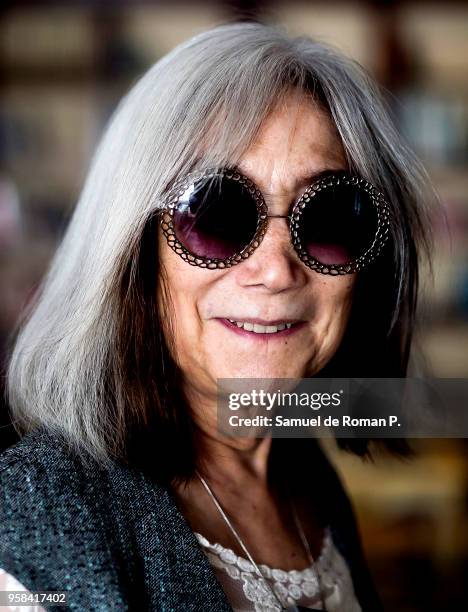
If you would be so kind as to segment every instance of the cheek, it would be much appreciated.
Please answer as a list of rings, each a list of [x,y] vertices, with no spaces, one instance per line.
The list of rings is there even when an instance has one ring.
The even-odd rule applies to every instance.
[[[314,334],[316,342],[316,350],[310,365],[310,376],[319,371],[333,358],[339,347],[343,338],[349,318],[353,299],[354,278],[332,277],[324,281],[321,294],[320,311],[316,323]]]
[[[176,361],[181,357],[181,353],[185,351],[184,346],[187,342],[193,341],[192,335],[196,329],[197,317],[196,318],[197,286],[194,275],[190,273],[192,267],[181,259],[177,254],[172,251],[163,238],[160,242],[158,248],[159,253],[160,271],[158,286],[158,304],[166,338],[170,335],[172,341],[171,344],[179,356]]]
[[[352,305],[354,292],[354,279],[350,279],[352,280],[345,283],[344,281],[335,295],[335,299],[338,306],[337,307],[341,310],[343,318],[347,318]]]
[[[199,346],[203,336],[206,311],[205,305],[213,284],[224,271],[209,271],[189,264],[183,260],[164,241],[159,246],[159,253],[161,269],[159,284],[159,302],[163,320],[171,319],[171,334],[178,357],[179,362],[185,361],[188,354],[193,358],[194,348]]]
[[[160,300],[160,311],[162,315],[163,328],[166,339],[170,339],[169,344],[171,355],[175,362],[185,371],[190,354],[199,341],[199,324],[196,306],[196,297],[190,293],[190,289],[179,282],[182,279],[175,277],[168,277],[173,279],[165,285],[168,285],[163,296]],[[173,278],[177,278],[176,282]]]
[[[336,348],[341,340],[347,325],[349,319],[353,298],[353,292],[355,281],[355,274],[348,277],[334,277],[328,278],[324,281],[322,289],[321,310],[320,317],[322,321],[324,330],[329,344]]]

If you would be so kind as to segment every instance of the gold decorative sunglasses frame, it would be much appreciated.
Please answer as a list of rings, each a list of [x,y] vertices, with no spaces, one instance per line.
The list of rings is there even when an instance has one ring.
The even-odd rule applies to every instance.
[[[169,246],[175,252],[185,261],[191,265],[209,269],[227,268],[236,265],[249,257],[260,244],[267,229],[269,217],[281,217],[289,219],[289,227],[292,244],[301,261],[309,268],[321,274],[340,275],[354,273],[362,269],[376,259],[388,238],[390,223],[390,211],[387,201],[378,189],[361,177],[343,171],[330,173],[318,179],[308,186],[294,205],[289,215],[270,215],[262,193],[253,181],[234,168],[209,168],[202,171],[191,172],[175,183],[163,201],[159,211],[161,228]],[[257,206],[257,227],[252,240],[240,251],[224,259],[201,256],[191,252],[177,237],[174,225],[174,214],[178,207],[180,199],[191,185],[202,179],[220,177],[240,183],[249,193]],[[312,205],[317,194],[340,185],[354,186],[366,193],[377,212],[377,228],[373,241],[360,256],[345,264],[324,264],[308,253],[300,238],[301,219],[305,208]]]

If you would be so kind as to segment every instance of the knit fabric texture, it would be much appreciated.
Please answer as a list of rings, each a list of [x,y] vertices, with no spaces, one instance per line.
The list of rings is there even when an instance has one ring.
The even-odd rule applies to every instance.
[[[39,428],[30,432],[0,455],[0,566],[18,580],[30,591],[67,591],[68,606],[51,606],[51,610],[101,611],[224,612],[233,611],[206,556],[189,525],[179,510],[170,491],[137,469],[118,463],[106,470],[98,465],[86,466],[70,450],[62,437],[48,430]],[[356,594],[364,611],[381,609],[361,554],[351,518],[332,522],[332,538],[350,567]],[[340,512],[349,512],[342,502]]]

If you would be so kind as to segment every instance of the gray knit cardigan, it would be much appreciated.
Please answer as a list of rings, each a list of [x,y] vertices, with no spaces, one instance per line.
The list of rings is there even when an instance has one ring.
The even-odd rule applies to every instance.
[[[27,434],[16,444],[0,454],[0,566],[31,591],[68,591],[68,608],[53,605],[52,610],[100,611],[233,612],[206,556],[167,488],[161,486],[138,469],[116,463],[109,470],[96,466],[86,467],[69,449],[60,436],[40,428]],[[362,556],[348,500],[338,484],[334,504],[340,504],[336,517],[331,517],[332,537],[349,564],[357,597],[364,612],[381,609]],[[337,477],[332,469],[326,480]]]

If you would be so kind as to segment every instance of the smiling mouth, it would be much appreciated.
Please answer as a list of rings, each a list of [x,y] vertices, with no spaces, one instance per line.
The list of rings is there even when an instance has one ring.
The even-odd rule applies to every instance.
[[[229,322],[236,325],[239,328],[256,333],[276,333],[292,327],[293,323],[286,323],[275,325],[263,325],[255,323],[245,322],[241,322],[229,319],[228,320]]]
[[[237,321],[232,319],[222,318],[224,319],[219,319],[222,323],[236,331],[245,333],[246,331],[250,335],[266,336],[285,335],[293,332],[299,327],[304,325],[305,321],[283,322],[278,322],[274,324],[262,324],[250,321]]]

